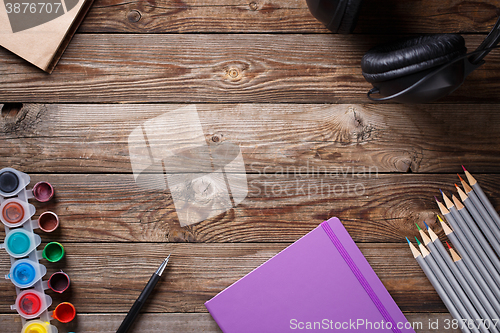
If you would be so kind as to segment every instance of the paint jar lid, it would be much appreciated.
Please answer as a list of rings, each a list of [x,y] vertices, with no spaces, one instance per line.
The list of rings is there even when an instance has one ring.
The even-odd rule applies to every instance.
[[[54,213],[49,211],[46,211],[39,216],[38,221],[38,225],[41,230],[45,232],[52,232],[58,228],[59,224],[59,220],[58,216]]]
[[[29,259],[22,259],[15,261],[11,267],[10,272],[6,277],[11,280],[13,284],[19,288],[28,288],[35,284],[46,272],[46,268],[42,265]]]
[[[70,279],[68,275],[62,271],[58,271],[60,272],[56,272],[51,275],[48,281],[48,287],[55,292],[59,293],[63,293],[66,289],[67,290],[70,285]]]
[[[56,242],[51,242],[47,244],[43,250],[42,254],[44,258],[50,262],[57,262],[63,258],[64,254],[64,248],[60,243]]]
[[[25,257],[39,245],[41,240],[39,236],[35,234],[30,233],[23,229],[15,229],[10,231],[5,239],[5,243],[4,246],[6,250],[12,257],[17,258]]]
[[[0,208],[0,219],[4,225],[10,228],[14,228],[23,224],[31,218],[34,214],[36,209],[33,205],[27,203],[16,198],[8,199],[1,203]]]
[[[53,317],[59,321],[63,323],[67,323],[71,321],[75,318],[76,314],[76,310],[74,306],[71,303],[67,302],[63,302],[63,303],[58,304],[53,313]]]
[[[35,184],[32,190],[33,195],[36,200],[40,202],[46,202],[50,200],[53,196],[54,194],[54,190],[51,184],[47,182],[43,181],[42,181]]]
[[[56,327],[52,325],[48,322],[36,319],[37,320],[31,320],[26,322],[21,331],[21,333],[57,333],[58,331]]]

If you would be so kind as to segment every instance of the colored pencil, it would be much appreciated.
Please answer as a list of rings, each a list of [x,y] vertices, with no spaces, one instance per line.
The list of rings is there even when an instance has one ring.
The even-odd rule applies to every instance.
[[[454,230],[453,230],[443,221],[438,214],[438,218],[445,233],[455,247],[459,252],[464,260],[469,270],[485,294],[487,294],[491,300],[494,307],[497,313],[500,313],[500,291],[478,258],[474,258],[474,263],[471,258],[470,255],[456,235]]]
[[[461,276],[468,284],[482,304],[486,309],[490,316],[482,319],[490,319],[490,324],[493,323],[492,319],[498,320],[500,316],[496,312],[487,296],[481,289],[474,278],[469,271],[462,259],[454,249],[446,242],[449,250],[456,270],[459,270],[456,274]],[[491,325],[491,331],[498,331],[495,326]]]
[[[470,279],[466,279],[457,267],[454,259],[460,260],[465,269],[467,269],[462,260],[454,250],[447,244],[451,254],[452,258],[450,256],[434,231],[424,222],[432,242],[435,246],[441,256],[459,282],[462,287],[474,305],[484,318],[482,319],[498,319],[499,315],[488,300],[486,293],[484,293],[468,271]],[[498,332],[496,327],[489,328],[494,332]],[[453,258],[453,252],[457,256]]]
[[[460,222],[458,220],[456,221],[465,225],[462,229],[463,230],[467,229],[472,236],[476,244],[482,249],[484,254],[488,260],[492,263],[498,273],[500,273],[500,261],[497,256],[495,252],[489,244],[464,206],[453,194],[452,199],[459,214],[460,218]]]
[[[464,221],[462,224],[461,217],[455,207],[451,207],[450,212],[438,201],[438,206],[448,222],[452,227],[456,236],[466,250],[468,255],[471,257],[483,274],[488,275],[485,277],[489,283],[493,283],[497,287],[499,298],[500,296],[500,280],[497,271],[488,258],[475,238],[471,235],[470,231],[466,225],[462,228],[462,225],[466,223]]]
[[[498,318],[497,314],[481,289],[474,279],[470,280],[466,279],[450,256],[434,231],[424,222],[432,242],[429,246],[432,255],[432,246],[434,246],[439,254],[460,284],[474,306],[481,315],[483,319],[488,319],[493,324],[492,318]],[[496,327],[491,327],[490,330],[495,333],[499,332]]]
[[[462,166],[462,167],[464,171],[469,182],[469,185],[472,186],[473,190],[479,199],[480,201],[486,209],[488,213],[495,223],[498,229],[499,227],[500,229],[500,217],[499,215],[481,188],[479,184],[473,176],[467,171],[463,165]]]
[[[471,187],[458,175],[466,193],[478,212],[491,230],[500,230],[500,229],[481,202],[477,195]]]
[[[463,203],[474,220],[481,229],[491,245],[497,254],[500,255],[500,229],[496,228],[490,228],[486,223],[472,202],[462,189],[455,184],[458,193]]]
[[[446,263],[440,251],[435,244],[417,224],[418,229],[424,243],[430,251],[430,255],[434,260],[453,290],[454,290],[460,300],[471,318],[477,319],[482,318],[484,319],[489,317],[485,310],[469,288],[473,299],[464,292],[468,286],[464,280],[461,284],[458,280],[451,267],[455,268],[452,262],[451,265]],[[480,330],[484,333],[488,333],[488,329],[483,325],[478,325]],[[449,260],[449,256],[440,242],[438,242],[444,250],[444,254]],[[481,317],[474,306],[481,312]]]
[[[477,231],[478,235],[477,236],[471,227],[477,227],[474,222],[470,224],[466,222],[462,215],[447,196],[442,192],[441,192],[449,210],[453,218],[450,222],[451,226],[456,230],[458,228],[461,232],[466,240],[467,240],[490,273],[500,288],[500,279],[498,275],[500,272],[500,261],[496,258],[496,254],[492,250],[487,241],[481,244],[478,238],[480,235],[484,240],[484,238],[479,230]],[[488,251],[492,253],[492,257],[488,256]],[[460,202],[461,207],[463,207]],[[498,266],[495,264],[498,263]]]
[[[446,293],[453,303],[460,314],[460,318],[464,319],[468,323],[476,323],[475,319],[473,319],[464,306],[462,302],[451,285],[449,280],[443,274],[434,259],[424,245],[420,243],[418,239],[415,237],[417,241],[420,251],[424,260],[428,265],[440,283]],[[467,325],[469,329],[473,332],[478,333],[479,331],[475,326],[471,327]]]
[[[456,307],[446,293],[438,280],[429,266],[425,261],[422,255],[412,243],[406,238],[412,253],[417,262],[438,294],[441,299],[453,318],[460,322],[461,317]],[[470,330],[466,326],[460,325],[461,331],[464,333],[470,333]]]

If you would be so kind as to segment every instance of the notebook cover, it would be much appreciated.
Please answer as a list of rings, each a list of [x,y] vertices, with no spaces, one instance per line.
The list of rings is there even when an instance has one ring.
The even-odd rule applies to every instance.
[[[290,332],[304,329],[309,331],[338,330],[350,332],[415,332],[410,328],[404,328],[406,319],[386,289],[337,217],[325,222],[229,287],[204,304],[224,333],[266,333]],[[337,247],[325,229],[330,229],[337,241]],[[394,329],[389,328],[387,317],[392,318]],[[346,255],[352,259],[350,267],[345,261]],[[364,287],[359,280],[368,282]],[[371,289],[372,298],[366,288]],[[361,274],[356,276],[355,271]]]
[[[0,45],[38,67],[46,72],[51,73],[75,32],[92,4],[93,0],[56,0],[42,1],[0,0]],[[17,4],[22,5],[17,8],[18,14],[13,10]],[[25,5],[34,5],[33,8]],[[36,9],[33,13],[30,9]],[[51,5],[45,8],[44,5]],[[60,6],[56,6],[59,2]]]

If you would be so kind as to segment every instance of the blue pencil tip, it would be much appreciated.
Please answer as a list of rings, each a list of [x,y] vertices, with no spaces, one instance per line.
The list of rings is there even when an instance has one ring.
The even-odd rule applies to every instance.
[[[439,190],[442,196],[443,195],[444,195],[442,190],[440,188]]]
[[[424,224],[427,230],[429,230],[429,226],[427,225],[425,221],[423,221]]]
[[[411,244],[411,243],[407,237],[405,237],[408,243]]]

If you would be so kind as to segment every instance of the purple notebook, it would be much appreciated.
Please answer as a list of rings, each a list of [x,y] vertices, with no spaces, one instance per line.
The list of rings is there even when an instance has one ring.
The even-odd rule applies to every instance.
[[[229,287],[204,304],[224,333],[272,333],[306,331],[388,332],[414,332],[404,316],[338,218],[333,218],[325,222]]]

